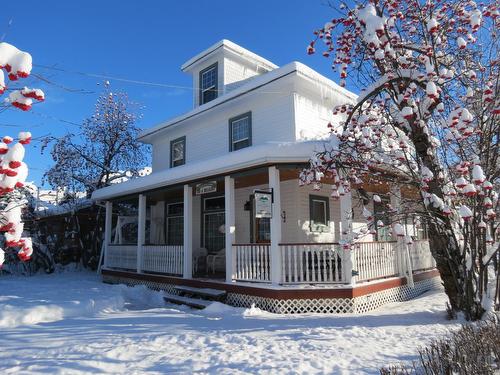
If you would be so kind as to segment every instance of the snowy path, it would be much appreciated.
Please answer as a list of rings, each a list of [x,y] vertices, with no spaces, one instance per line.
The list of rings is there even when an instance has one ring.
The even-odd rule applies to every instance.
[[[96,276],[88,273],[74,272],[23,278],[0,278],[0,374],[80,374],[97,373],[120,374],[164,374],[215,373],[219,374],[268,373],[298,373],[307,374],[324,373],[345,374],[378,373],[378,367],[388,363],[415,359],[415,348],[458,324],[446,320],[444,311],[445,295],[440,292],[433,292],[411,302],[391,304],[367,315],[332,316],[319,315],[284,316],[266,313],[256,309],[238,309],[215,304],[200,312],[174,306],[163,307],[161,294],[140,288],[129,288],[102,284]]]

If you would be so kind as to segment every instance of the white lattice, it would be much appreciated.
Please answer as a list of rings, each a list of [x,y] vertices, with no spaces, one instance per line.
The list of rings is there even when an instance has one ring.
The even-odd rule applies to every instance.
[[[249,307],[253,305],[269,312],[283,314],[308,313],[364,313],[377,308],[387,303],[410,300],[427,291],[438,287],[441,283],[439,277],[429,278],[415,283],[413,288],[408,285],[400,286],[373,293],[363,296],[352,298],[331,298],[309,299],[281,299],[262,297],[236,293],[228,293],[226,301],[227,304],[238,307]],[[144,280],[139,280],[109,275],[103,275],[103,281],[114,284],[121,283],[132,286],[141,284],[155,290],[163,290],[171,294],[176,294],[175,285]]]

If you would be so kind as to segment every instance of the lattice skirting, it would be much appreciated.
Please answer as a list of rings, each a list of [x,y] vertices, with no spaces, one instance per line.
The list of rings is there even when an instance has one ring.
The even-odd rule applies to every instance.
[[[281,299],[262,297],[230,292],[227,296],[226,303],[233,306],[240,307],[249,307],[253,305],[269,312],[283,314],[306,313],[364,313],[377,308],[387,303],[410,300],[429,290],[438,288],[441,284],[439,276],[413,283],[414,287],[406,285],[391,288],[358,297],[350,298],[329,298],[307,299]],[[139,280],[109,275],[103,275],[103,281],[108,283],[132,285],[145,285],[150,288],[156,290],[163,290],[171,294],[176,294],[175,285],[144,280]]]

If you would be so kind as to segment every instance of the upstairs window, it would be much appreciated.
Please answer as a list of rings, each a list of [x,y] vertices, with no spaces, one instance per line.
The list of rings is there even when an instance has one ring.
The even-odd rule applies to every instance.
[[[186,138],[182,137],[171,141],[170,146],[170,166],[172,167],[176,167],[185,164],[185,154]]]
[[[310,218],[310,228],[311,232],[329,232],[329,219],[330,221],[329,212],[329,198],[320,196],[311,195],[309,196]]]
[[[217,90],[218,72],[218,67],[217,63],[201,71],[199,79],[200,83],[200,105],[207,103],[212,100],[217,98],[218,94]]]
[[[229,120],[229,131],[230,147],[230,151],[235,151],[247,147],[251,145],[251,111],[242,115],[233,118]]]

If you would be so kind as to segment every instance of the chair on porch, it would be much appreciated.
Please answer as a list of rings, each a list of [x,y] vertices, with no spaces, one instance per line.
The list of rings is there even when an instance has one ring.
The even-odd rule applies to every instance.
[[[204,263],[205,268],[207,268],[207,260],[208,250],[205,248],[199,248],[193,251],[193,272],[197,274],[200,262],[204,260],[203,265]]]
[[[214,273],[217,271],[217,268],[223,268],[225,265],[225,248],[223,248],[216,253],[214,254],[209,254],[207,257],[207,266],[210,271],[211,268],[211,272]]]

